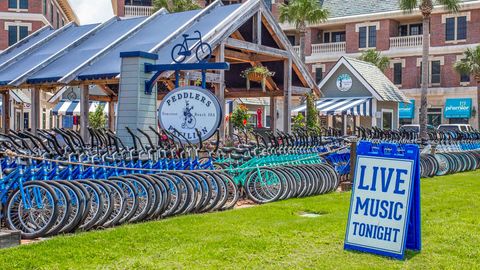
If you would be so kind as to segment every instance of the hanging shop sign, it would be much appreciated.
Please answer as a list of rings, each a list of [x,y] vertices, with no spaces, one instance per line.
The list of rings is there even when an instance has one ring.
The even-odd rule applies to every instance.
[[[444,113],[445,118],[471,118],[472,99],[468,98],[464,99],[457,98],[459,99],[447,99],[446,101]]]
[[[336,82],[337,89],[343,92],[349,91],[351,88],[353,83],[352,80],[351,76],[348,74],[342,74],[338,76]]]
[[[407,103],[401,102],[399,104],[399,118],[402,119],[412,119],[414,118],[415,108],[415,100],[410,100],[411,103]]]
[[[192,143],[197,143],[200,141],[197,135],[197,130],[200,132],[202,140],[206,140],[212,136],[218,128],[222,119],[222,112],[220,104],[217,98],[208,90],[193,86],[187,86],[178,88],[170,92],[165,96],[160,105],[158,113],[159,124],[164,129],[177,134],[180,140],[184,142],[189,141]]]
[[[416,250],[421,250],[420,223],[420,198],[419,185],[420,181],[419,154],[418,145],[405,145],[401,155],[396,145],[388,144],[381,144],[376,152],[372,152],[373,148],[371,142],[361,142],[358,146],[350,208],[344,247],[349,250],[354,250],[373,253],[398,259],[403,259],[406,248]]]

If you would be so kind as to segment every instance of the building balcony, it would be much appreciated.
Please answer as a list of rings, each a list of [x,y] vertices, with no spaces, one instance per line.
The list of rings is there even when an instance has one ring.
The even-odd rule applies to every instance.
[[[150,16],[153,12],[153,7],[151,6],[142,6],[126,5],[125,8],[125,17],[133,17]]]
[[[312,54],[335,53],[345,53],[346,51],[346,42],[334,42],[332,43],[312,44]]]
[[[404,48],[415,48],[422,47],[423,45],[423,36],[421,35],[413,35],[411,36],[391,37],[390,40],[390,47],[391,49]]]

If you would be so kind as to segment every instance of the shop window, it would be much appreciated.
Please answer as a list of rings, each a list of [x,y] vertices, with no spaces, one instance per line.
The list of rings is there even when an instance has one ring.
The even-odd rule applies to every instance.
[[[321,68],[316,68],[315,71],[315,75],[317,84],[318,84],[322,81],[323,77],[323,69]]]
[[[28,36],[28,26],[23,26],[12,25],[8,26],[8,42],[9,46],[10,46],[16,43],[24,38]]]
[[[393,128],[393,112],[391,111],[382,111],[382,128],[388,130],[392,130]]]
[[[442,116],[442,109],[440,108],[428,108],[427,111],[427,120],[428,124],[433,126],[437,127],[441,124]]]
[[[467,17],[465,16],[461,16],[457,17],[454,17],[446,18],[445,23],[445,37],[446,41],[463,40],[467,39]]]
[[[393,68],[394,84],[397,85],[401,85],[402,83],[402,63],[395,63],[393,64]]]
[[[23,121],[23,128],[25,129],[29,129],[29,112],[24,112]]]
[[[376,27],[377,26],[374,25],[366,27],[368,26],[359,27],[359,48],[375,48],[376,46]]]

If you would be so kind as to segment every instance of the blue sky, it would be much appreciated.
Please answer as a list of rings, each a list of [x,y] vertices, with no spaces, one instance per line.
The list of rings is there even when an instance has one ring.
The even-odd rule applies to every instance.
[[[113,12],[111,4],[111,0],[68,0],[75,12],[79,19],[81,24],[87,24],[92,23],[103,22],[107,20],[113,16]]]

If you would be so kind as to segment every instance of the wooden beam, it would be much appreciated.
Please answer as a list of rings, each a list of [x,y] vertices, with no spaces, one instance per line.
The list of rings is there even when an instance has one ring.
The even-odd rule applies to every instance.
[[[31,91],[31,127],[32,133],[37,134],[37,131],[40,127],[40,115],[41,117],[40,108],[40,95],[41,89],[37,88],[32,88]]]
[[[207,71],[206,76],[206,82],[211,83],[221,83],[221,78],[220,74],[212,73],[210,72],[209,74]],[[202,73],[197,71],[190,71],[188,72],[189,76],[189,79],[193,81],[195,81],[199,79],[201,80],[202,78]]]
[[[243,51],[251,52],[264,55],[267,55],[279,58],[285,59],[289,57],[289,53],[287,51],[274,48],[249,42],[231,38],[227,38],[225,44],[227,47],[239,49]]]
[[[80,92],[80,134],[82,138],[85,142],[88,142],[88,135],[89,117],[89,86],[90,85],[86,84],[81,87]]]
[[[108,102],[108,127],[113,133],[115,130],[115,112],[114,107],[115,103],[113,101],[109,101],[111,102]]]
[[[116,93],[109,87],[105,84],[98,84],[99,88],[108,96],[117,96],[117,93]]]
[[[309,88],[305,87],[292,86],[292,95],[304,95],[308,93],[310,93],[313,91]]]
[[[262,55],[258,55],[230,50],[225,50],[225,58],[227,59],[245,63],[246,62],[256,61],[257,62],[264,62],[281,61],[282,59],[269,56]],[[232,63],[231,61],[228,62]]]
[[[219,74],[219,84],[217,88],[216,86],[216,93],[215,93],[219,101],[221,108],[221,113],[222,113],[221,117],[220,131],[219,129],[220,134],[220,138],[223,142],[225,139],[225,119],[224,115],[225,105],[225,70],[220,70],[218,76]],[[217,62],[225,62],[225,44],[222,42],[218,48],[218,57],[216,57]]]
[[[276,129],[277,114],[276,103],[276,98],[272,96],[271,98],[270,96],[270,129],[273,131],[277,130]]]
[[[108,102],[113,101],[118,101],[118,97],[117,96],[113,97],[98,95],[89,95],[88,98],[89,100],[96,101]]]
[[[251,98],[266,97],[279,96],[277,97],[283,96],[283,92],[281,91],[272,91],[264,92],[260,89],[259,88],[247,90],[245,89],[234,89],[230,88],[229,90],[231,91],[227,92],[226,91],[225,97],[228,98]]]

